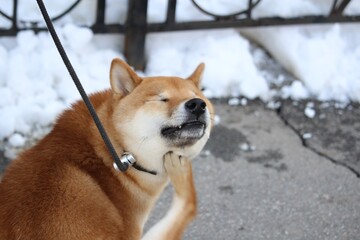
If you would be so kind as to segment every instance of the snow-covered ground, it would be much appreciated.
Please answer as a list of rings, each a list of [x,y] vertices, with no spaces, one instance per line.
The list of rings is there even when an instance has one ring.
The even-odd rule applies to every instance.
[[[258,97],[267,102],[277,96],[296,99],[312,98],[322,100],[334,100],[342,102],[360,101],[360,24],[331,24],[333,25],[277,27],[246,29],[237,30],[233,29],[201,31],[194,31],[152,34],[148,35],[146,49],[147,67],[143,75],[174,75],[185,77],[189,75],[199,62],[205,62],[206,68],[203,84],[209,97],[243,97],[253,99]],[[58,114],[79,96],[55,48],[51,38],[47,33],[34,34],[28,31],[19,33],[16,38],[0,38],[0,140],[16,147],[22,146],[30,135],[40,135],[44,133],[38,130],[50,125]],[[55,24],[69,56],[87,92],[97,91],[109,87],[108,78],[109,65],[113,57],[122,57],[123,37],[119,35],[95,35],[87,28],[78,28],[75,24],[91,25],[95,20],[96,0],[84,0],[75,10]],[[263,0],[254,11],[254,17],[273,16],[297,16],[307,14],[328,14],[332,0]],[[271,88],[272,83],[280,85],[285,80],[283,76],[273,79],[263,74],[256,64],[264,54],[252,51],[248,37],[261,45],[289,71],[293,73],[297,80],[277,90]],[[244,7],[248,1],[220,0],[197,0],[207,10],[221,14],[225,14]],[[127,0],[108,0],[106,22],[124,22],[126,16]],[[210,19],[194,8],[189,0],[178,0],[177,21]],[[25,20],[42,20],[35,1],[19,0],[19,16]],[[166,0],[149,0],[149,22],[159,22],[165,19]],[[52,16],[60,13],[74,0],[48,0],[44,2]],[[352,1],[345,14],[360,14],[360,1]],[[0,0],[0,9],[10,13],[12,8],[12,0]],[[10,23],[4,18],[0,18],[0,27],[9,27]],[[310,109],[306,114],[313,115]]]

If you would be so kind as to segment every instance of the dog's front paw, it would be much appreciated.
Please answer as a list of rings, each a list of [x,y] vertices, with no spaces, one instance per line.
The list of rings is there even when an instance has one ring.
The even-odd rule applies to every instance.
[[[186,158],[175,154],[171,152],[164,155],[164,166],[172,184],[178,196],[185,197],[191,195],[194,191],[192,171],[192,167],[190,161]]]

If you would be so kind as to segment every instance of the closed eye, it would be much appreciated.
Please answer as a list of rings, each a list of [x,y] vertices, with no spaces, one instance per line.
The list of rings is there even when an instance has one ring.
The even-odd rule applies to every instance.
[[[145,101],[148,102],[168,102],[169,100],[170,99],[165,97],[159,96],[155,96],[157,97],[150,98],[147,100]]]

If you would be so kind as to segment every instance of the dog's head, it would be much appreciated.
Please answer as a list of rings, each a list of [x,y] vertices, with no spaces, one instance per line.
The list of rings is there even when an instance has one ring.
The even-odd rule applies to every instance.
[[[175,77],[151,77],[141,78],[124,62],[118,59],[114,59],[111,65],[110,76],[111,87],[114,94],[115,101],[113,119],[114,125],[118,135],[119,135],[124,149],[134,154],[138,161],[147,168],[159,171],[163,171],[162,159],[165,153],[172,151],[177,154],[192,158],[198,154],[208,140],[213,123],[213,106],[201,91],[200,86],[201,79],[204,68],[204,64],[200,64],[191,76],[186,79]]]

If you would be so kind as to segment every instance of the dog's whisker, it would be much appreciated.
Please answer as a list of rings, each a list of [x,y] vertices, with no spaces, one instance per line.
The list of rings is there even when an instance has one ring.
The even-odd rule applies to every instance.
[[[149,137],[148,136],[144,136],[144,138],[143,136],[138,144],[138,150],[139,152],[145,142],[147,141]]]

